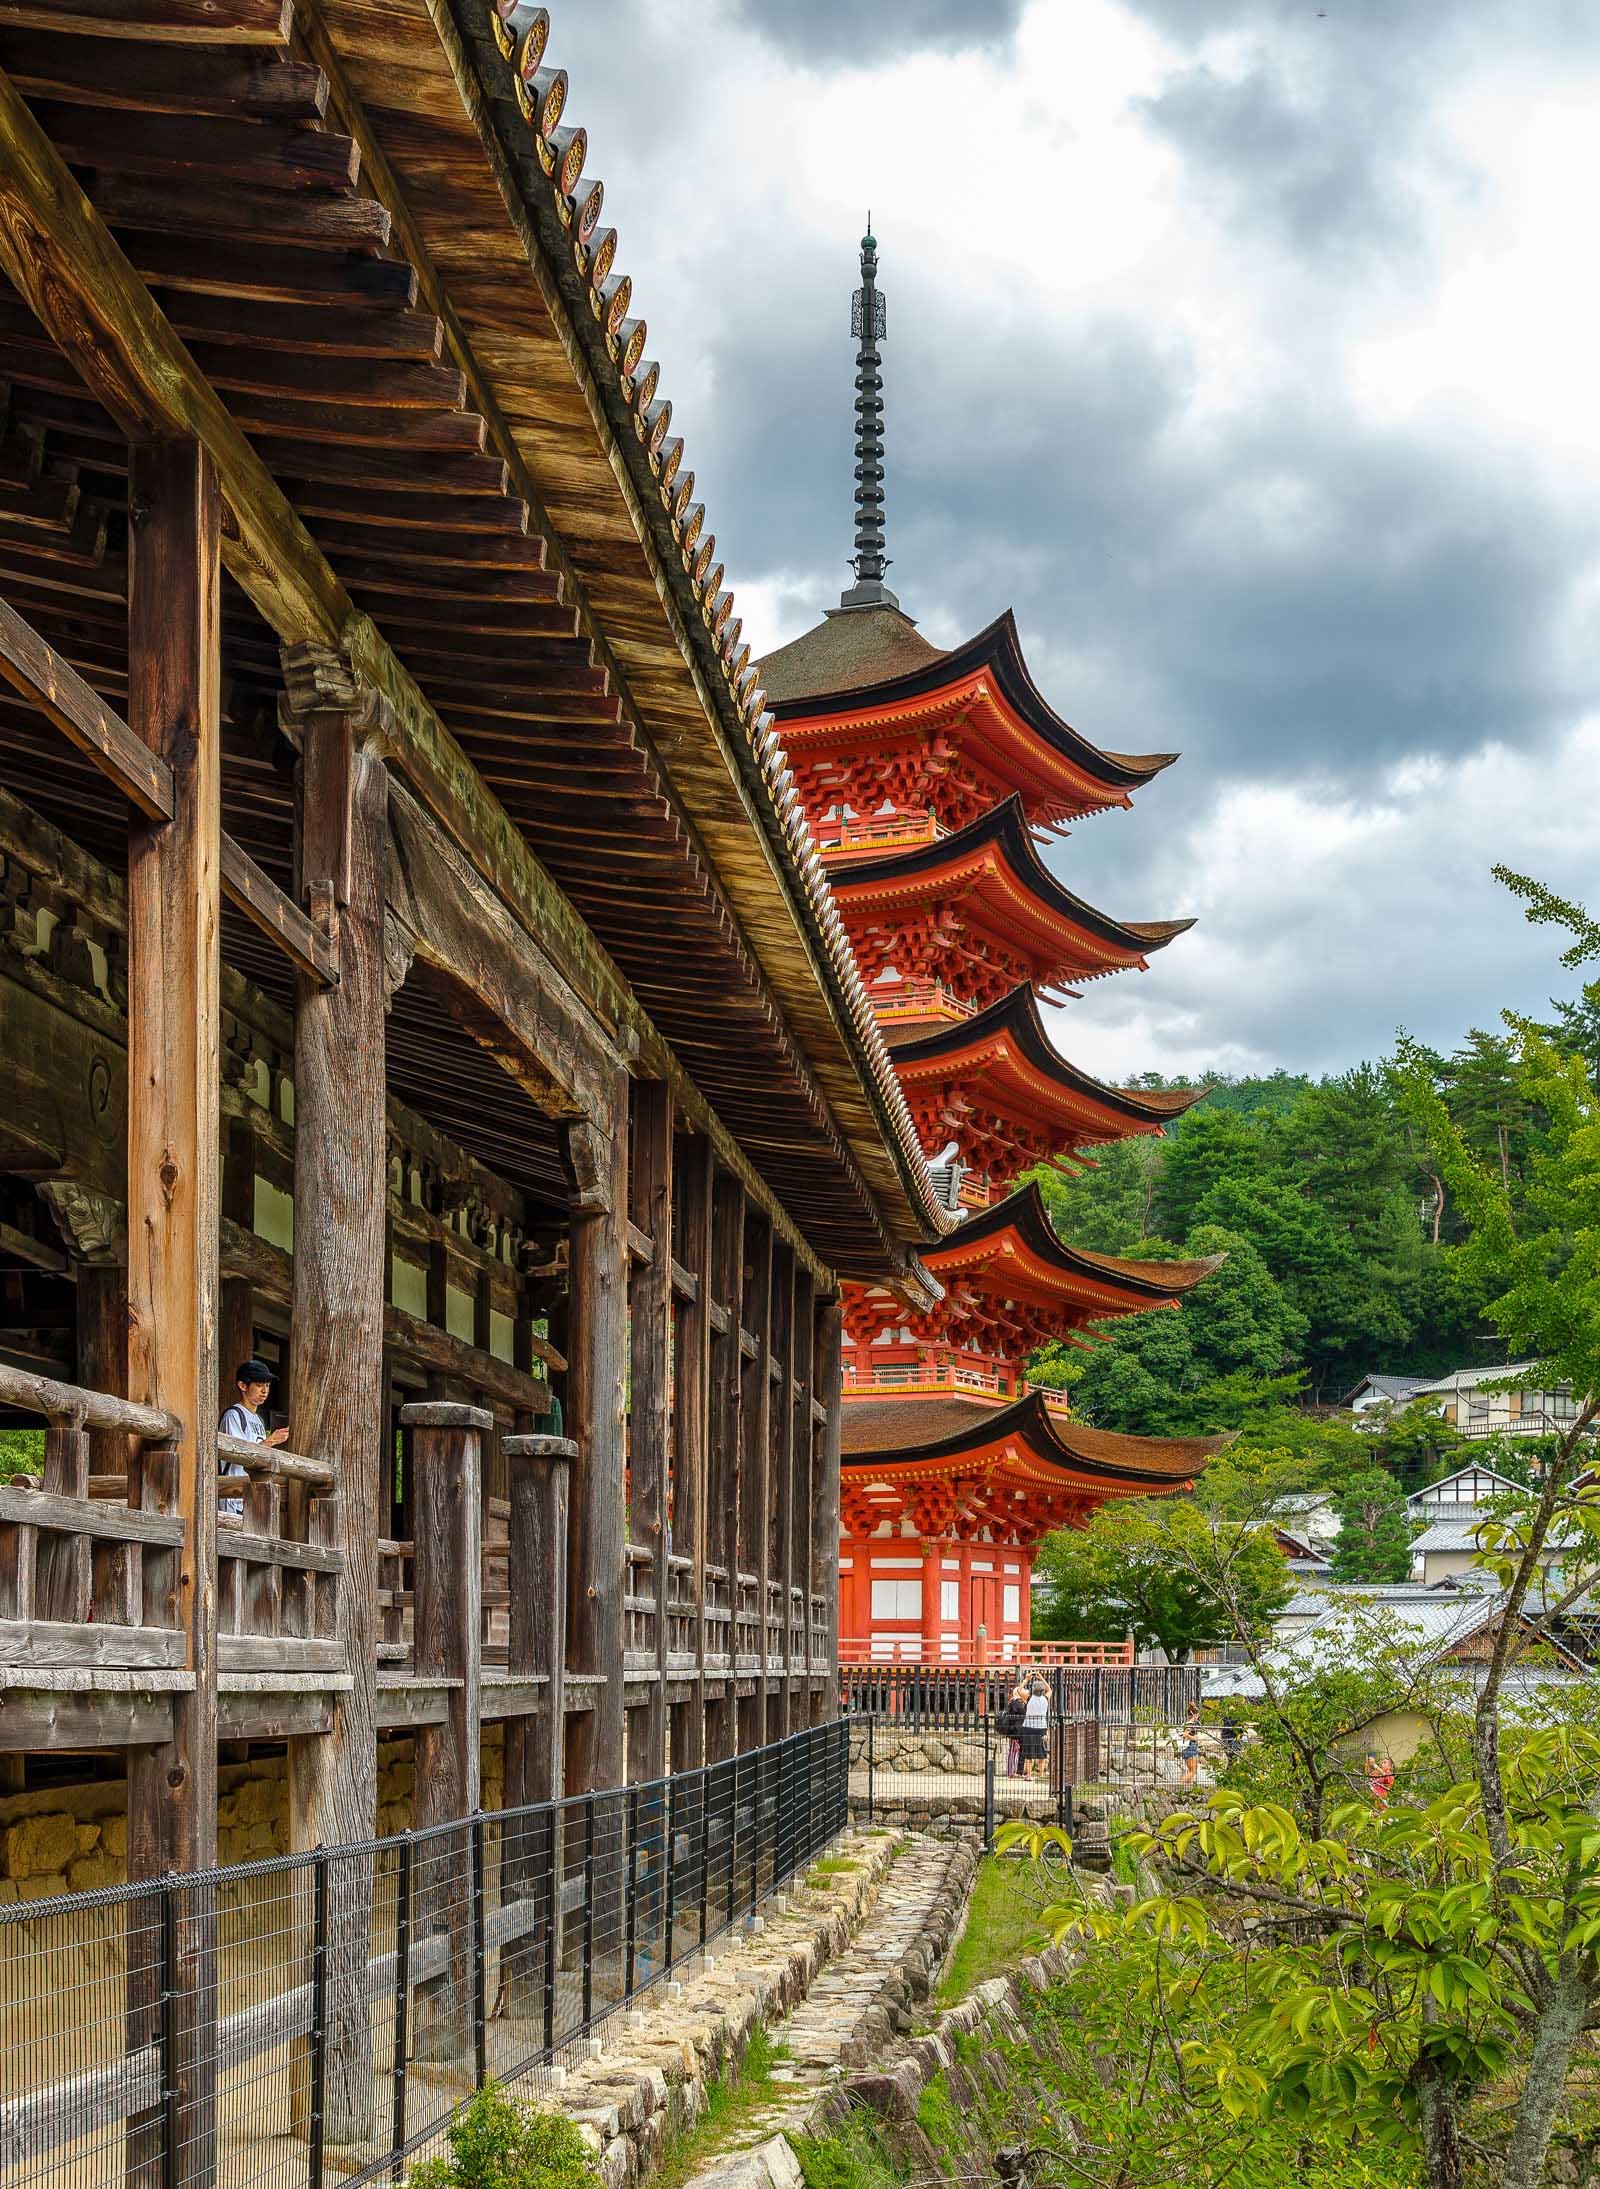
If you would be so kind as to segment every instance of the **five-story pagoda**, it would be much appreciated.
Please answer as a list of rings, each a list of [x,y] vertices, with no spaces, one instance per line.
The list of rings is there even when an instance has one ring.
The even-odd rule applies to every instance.
[[[1031,1553],[1044,1532],[1083,1521],[1105,1499],[1185,1488],[1215,1448],[1214,1440],[1143,1439],[1094,1430],[1074,1421],[1059,1395],[1027,1386],[1023,1365],[1037,1346],[1113,1316],[1173,1305],[1213,1265],[1124,1261],[1071,1248],[1056,1234],[1036,1185],[1017,1183],[1027,1168],[1135,1133],[1158,1133],[1197,1096],[1107,1086],[1071,1064],[1051,1043],[1037,1001],[1074,997],[1085,981],[1144,964],[1190,922],[1120,922],[1072,895],[1045,866],[1037,843],[1081,816],[1121,804],[1175,758],[1098,751],[1051,710],[1029,675],[1010,612],[950,652],[931,646],[885,584],[881,345],[886,325],[873,236],[866,235],[852,321],[857,345],[854,583],[817,627],[770,655],[760,670],[791,769],[953,1227],[922,1259],[943,1296],[914,1316],[889,1292],[847,1287],[840,1626],[843,1657],[931,1662],[1005,1661],[1029,1645]]]

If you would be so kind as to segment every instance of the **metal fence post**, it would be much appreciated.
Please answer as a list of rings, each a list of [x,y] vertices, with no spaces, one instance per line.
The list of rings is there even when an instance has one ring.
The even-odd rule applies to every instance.
[[[177,1935],[176,1885],[170,1876],[163,1882],[161,1906],[161,1986],[159,2008],[159,2054],[162,2090],[161,2164],[163,2189],[176,2189],[178,2177],[179,2135],[178,2111],[179,2101],[176,2050],[178,1946]]]
[[[985,1750],[984,1837],[983,1843],[985,1852],[993,1852],[995,1825],[995,1751],[992,1743],[987,1743]]]
[[[674,1775],[667,1783],[666,1860],[664,1898],[664,1934],[663,1975],[669,1974],[674,1964],[676,1919],[678,1779]],[[698,1775],[703,1779],[703,1769]]]
[[[594,1849],[596,1798],[591,1792],[584,1800],[585,1830],[583,1866],[584,1899],[581,1978],[582,1986],[582,2026],[586,2034],[592,2018],[593,1983],[594,1877]]]
[[[408,2021],[411,1939],[413,1844],[408,1836],[400,1841],[396,1891],[395,1982],[391,2180],[399,2183],[406,2140]]]
[[[484,1816],[478,1810],[471,1820],[473,1996],[475,2086],[481,2089],[487,2080],[487,1995],[484,1830]]]
[[[561,1810],[552,1803],[546,1812],[545,1829],[546,1860],[545,1867],[547,1899],[545,1930],[546,1938],[543,1977],[543,2047],[547,2057],[554,2052],[559,1943],[563,1924],[560,1867],[564,1838]]]
[[[866,1727],[867,1792],[866,1809],[866,1819],[868,1827],[872,1827],[875,1821],[875,1713],[867,1715]]]
[[[325,2139],[327,1918],[328,1910],[328,1850],[319,1846],[313,1855],[313,1944],[311,1982],[310,2091],[308,2189],[322,2189]]]
[[[624,1982],[624,1999],[633,1996],[636,1959],[637,1911],[639,1875],[638,1819],[639,1789],[636,1781],[628,1789],[626,1808],[627,1859],[624,1874],[625,1907],[624,1912],[625,1941]]]

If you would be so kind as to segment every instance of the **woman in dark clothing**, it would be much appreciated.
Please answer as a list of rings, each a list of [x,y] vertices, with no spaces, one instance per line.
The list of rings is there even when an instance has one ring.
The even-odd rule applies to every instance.
[[[1001,1712],[998,1721],[998,1730],[1007,1741],[1006,1777],[1013,1778],[1020,1774],[1020,1747],[1027,1694],[1026,1686],[1019,1681]]]

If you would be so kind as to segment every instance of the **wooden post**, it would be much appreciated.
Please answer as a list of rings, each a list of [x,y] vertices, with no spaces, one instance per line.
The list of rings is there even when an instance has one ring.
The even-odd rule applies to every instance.
[[[470,1817],[479,1809],[481,1792],[482,1448],[494,1418],[486,1409],[437,1401],[406,1405],[401,1412],[413,1482],[415,1670],[418,1680],[446,1680],[444,1720],[421,1725],[415,1737],[414,1824],[418,1830]],[[449,1937],[447,1973],[417,1993],[415,2043],[418,2058],[451,2059],[470,2049],[472,2038],[471,1876],[465,1832],[431,1848],[419,1922]]]
[[[507,1675],[512,1679],[544,1679],[542,1711],[506,1720],[506,1809],[512,1813],[561,1798],[565,1709],[565,1644],[569,1475],[578,1447],[566,1439],[530,1434],[502,1438],[500,1452],[509,1473],[510,1514],[508,1567],[511,1594]],[[501,1903],[536,1895],[542,1873],[551,1896],[539,1927],[501,1950],[506,2014],[517,2018],[542,2012],[544,1927],[560,1923],[550,1866],[556,1843],[549,1815],[542,1819],[506,1817],[501,1867]]]
[[[254,1286],[247,1276],[221,1279],[219,1291],[218,1388],[218,1414],[237,1400],[235,1381],[238,1366],[254,1352]],[[233,1116],[225,1123],[219,1210],[223,1217],[250,1231],[254,1223],[255,1139],[247,1120]],[[297,1444],[296,1449],[307,1451],[309,1447]]]
[[[812,1698],[812,1722],[820,1725],[838,1712],[840,1506],[843,1302],[837,1295],[817,1303],[812,1371],[814,1395],[824,1417],[815,1434],[811,1508],[813,1589],[823,1595],[827,1648],[823,1663],[824,1685]]]
[[[754,1342],[753,1354],[742,1361],[740,1543],[739,1568],[754,1575],[756,1582],[758,1671],[752,1696],[740,1700],[739,1748],[744,1751],[760,1746],[766,1739],[766,1699],[768,1690],[767,1581],[770,1565],[770,1510],[772,1471],[769,1342],[772,1319],[773,1234],[769,1223],[753,1212],[745,1227],[745,1270],[742,1325]]]
[[[794,1408],[792,1402],[793,1349],[796,1270],[792,1250],[781,1246],[775,1251],[770,1346],[775,1371],[771,1379],[770,1430],[772,1461],[767,1603],[769,1618],[774,1597],[778,1606],[777,1662],[769,1671],[766,1739],[783,1738],[791,1729],[792,1678],[789,1653],[790,1591],[794,1550],[793,1459]]]
[[[130,826],[128,892],[128,1396],[174,1415],[183,1428],[170,1470],[157,1470],[186,1530],[177,1575],[177,1608],[193,1688],[173,1698],[174,1740],[129,1752],[129,1875],[210,1868],[216,1860],[216,1585],[217,1259],[219,1171],[220,660],[219,643],[220,502],[211,463],[194,441],[135,446],[130,452],[128,712],[132,729],[172,770],[173,818],[161,825],[136,817]],[[215,1936],[202,1896],[186,1894],[180,1907],[174,2176],[179,2184],[210,2180],[215,2170]]]
[[[628,1714],[627,1775],[634,1782],[661,1777],[666,1761],[669,1560],[673,1531],[669,1518],[669,1465],[672,1434],[672,1366],[669,1356],[672,1321],[673,1209],[673,1138],[671,1091],[661,1082],[633,1081],[629,1088],[631,1125],[628,1197],[633,1224],[652,1241],[649,1259],[629,1265],[631,1385],[628,1419],[628,1455],[632,1540],[651,1551],[652,1592],[656,1603],[654,1684],[647,1701]]]
[[[811,1723],[811,1667],[810,1612],[812,1531],[813,1371],[812,1357],[815,1334],[815,1285],[808,1271],[797,1268],[792,1325],[792,1525],[789,1611],[791,1643],[790,1730],[798,1730]],[[798,1591],[801,1644],[798,1669],[794,1663],[795,1595]]]
[[[625,1472],[624,1366],[626,1354],[627,1268],[627,1079],[617,1074],[604,1128],[585,1122],[567,1127],[564,1152],[573,1187],[566,1350],[568,1358],[568,1427],[581,1455],[570,1504],[568,1590],[568,1672],[598,1683],[589,1690],[593,1707],[572,1713],[566,1731],[564,1786],[568,1796],[623,1784],[625,1760],[624,1620]]]
[[[693,1647],[696,1661],[693,1696],[673,1712],[673,1771],[698,1768],[706,1758],[705,1693],[705,1570],[710,1520],[707,1495],[709,1418],[712,1167],[710,1141],[699,1135],[680,1141],[679,1232],[674,1249],[691,1282],[692,1294],[681,1302],[677,1317],[674,1362],[674,1549],[692,1561],[689,1589],[696,1611]]]
[[[740,1556],[740,1343],[744,1213],[744,1192],[735,1177],[720,1173],[715,1178],[711,1278],[712,1300],[723,1313],[723,1327],[712,1327],[710,1338],[710,1413],[707,1494],[707,1557],[728,1573],[726,1598],[731,1614],[737,1605],[737,1574]],[[737,1752],[737,1702],[733,1664],[733,1616],[714,1630],[729,1660],[721,1695],[708,1709],[707,1761],[719,1762]]]
[[[298,717],[301,745],[297,848],[298,888],[338,944],[340,979],[332,987],[298,976],[295,1015],[295,1242],[288,1408],[291,1444],[334,1469],[336,1542],[347,1562],[336,1593],[336,1634],[350,1688],[332,1697],[332,1729],[289,1742],[290,1846],[295,1851],[367,1840],[376,1830],[377,1538],[387,1531],[383,1336],[387,1288],[386,998],[383,941],[388,816],[383,707],[349,681],[346,705],[313,707]],[[330,1874],[324,2110],[325,2141],[333,2147],[363,2142],[376,2128],[365,1978],[371,1919],[370,1869],[342,1862]],[[342,666],[316,649],[294,648],[284,654],[289,714],[312,664]]]

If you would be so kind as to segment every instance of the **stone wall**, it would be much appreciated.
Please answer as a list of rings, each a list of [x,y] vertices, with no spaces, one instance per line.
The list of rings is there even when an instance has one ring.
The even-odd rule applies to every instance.
[[[126,1785],[120,1778],[0,1797],[0,1904],[39,1900],[126,1882]],[[284,1853],[288,1847],[287,1759],[283,1753],[266,1753],[218,1770],[218,1863],[224,1868]],[[412,1828],[415,1772],[410,1736],[380,1744],[376,1833],[383,1838]],[[504,1793],[504,1726],[485,1727],[482,1745],[483,1805],[486,1811],[501,1807]]]

